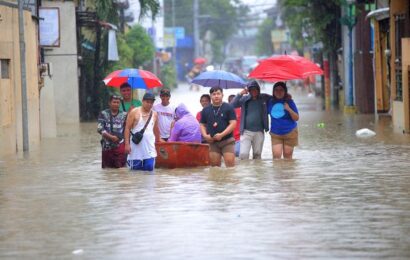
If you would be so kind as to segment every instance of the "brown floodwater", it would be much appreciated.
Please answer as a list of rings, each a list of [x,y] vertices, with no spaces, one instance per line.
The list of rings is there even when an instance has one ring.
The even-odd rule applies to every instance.
[[[42,140],[40,148],[25,155],[20,154],[0,157],[0,259],[70,259],[74,258],[95,259],[267,259],[344,258],[348,259],[367,258],[388,258],[409,259],[410,253],[410,136],[392,130],[390,117],[375,119],[374,115],[361,115],[347,116],[335,110],[323,111],[318,99],[301,96],[296,98],[301,117],[299,124],[300,146],[296,148],[293,161],[271,161],[270,136],[266,135],[264,150],[261,161],[238,161],[235,168],[156,169],[154,174],[143,174],[126,170],[101,170],[99,137],[96,133],[96,123],[83,123],[79,125],[61,127],[58,138]],[[177,89],[170,101],[193,100],[191,106],[199,100],[199,93],[186,93]],[[357,138],[354,133],[360,128],[369,128],[376,132],[376,136],[369,138]]]

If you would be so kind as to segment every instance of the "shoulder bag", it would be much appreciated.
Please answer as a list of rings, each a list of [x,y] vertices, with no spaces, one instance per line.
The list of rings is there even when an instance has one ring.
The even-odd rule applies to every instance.
[[[139,144],[141,141],[143,137],[144,132],[150,121],[152,116],[152,109],[149,116],[149,117],[143,128],[139,131],[137,131],[134,135],[131,131],[132,138],[132,142],[136,144]],[[142,112],[141,115],[142,117]]]

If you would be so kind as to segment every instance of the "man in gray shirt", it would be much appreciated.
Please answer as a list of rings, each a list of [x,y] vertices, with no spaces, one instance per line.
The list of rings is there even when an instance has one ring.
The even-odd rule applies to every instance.
[[[264,131],[269,131],[268,116],[266,102],[271,96],[267,94],[260,94],[260,87],[257,81],[253,81],[248,84],[248,86],[235,96],[231,104],[236,108],[241,107],[242,114],[241,112],[240,131],[240,152],[239,159],[249,159],[250,150],[252,147],[253,159],[261,159],[261,155],[265,136]]]

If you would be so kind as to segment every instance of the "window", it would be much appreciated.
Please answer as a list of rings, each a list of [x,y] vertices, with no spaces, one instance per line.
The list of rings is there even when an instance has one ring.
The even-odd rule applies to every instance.
[[[10,60],[8,59],[0,59],[1,78],[4,79],[9,79],[10,77],[10,70],[9,66],[10,64]]]
[[[396,86],[396,100],[402,101],[403,100],[402,85],[402,56],[401,58],[402,52],[401,39],[404,37],[405,15],[400,14],[402,15],[395,15],[395,64]]]

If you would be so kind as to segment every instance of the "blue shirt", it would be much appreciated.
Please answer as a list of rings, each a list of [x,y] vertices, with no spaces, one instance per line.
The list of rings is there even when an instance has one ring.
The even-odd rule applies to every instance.
[[[294,112],[298,114],[298,110],[293,100],[276,100],[270,99],[267,103],[267,111],[270,116],[271,120],[271,127],[270,132],[277,135],[283,135],[287,134],[297,127],[297,122],[292,119],[288,111],[284,110],[284,103],[287,102],[289,106]]]

